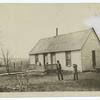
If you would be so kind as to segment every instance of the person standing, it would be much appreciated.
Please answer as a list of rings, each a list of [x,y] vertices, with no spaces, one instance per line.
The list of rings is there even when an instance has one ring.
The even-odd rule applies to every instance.
[[[63,80],[63,75],[61,65],[58,59],[57,62],[57,70],[58,78],[59,80]]]
[[[73,64],[74,72],[74,80],[78,80],[78,73],[77,68],[77,64]]]

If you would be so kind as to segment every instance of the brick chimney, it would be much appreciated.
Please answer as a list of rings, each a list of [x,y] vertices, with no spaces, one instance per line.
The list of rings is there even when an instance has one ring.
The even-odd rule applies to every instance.
[[[58,36],[58,28],[56,28],[56,36]]]

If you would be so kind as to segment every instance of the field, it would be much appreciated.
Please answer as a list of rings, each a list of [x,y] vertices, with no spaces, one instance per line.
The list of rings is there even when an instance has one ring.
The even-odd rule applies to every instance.
[[[74,81],[73,78],[73,74],[71,73],[66,72],[65,74],[64,72],[64,79],[63,81],[59,81],[57,77],[57,74],[55,73],[51,73],[46,75],[40,76],[32,75],[32,74],[28,76],[29,81],[27,90],[25,90],[26,84],[25,86],[25,81],[27,80],[23,79],[24,82],[22,91],[26,91],[33,92],[40,91],[38,92],[43,91],[100,91],[100,73],[92,72],[87,72],[79,73],[79,79],[78,81]],[[15,91],[13,92],[19,91],[18,86],[18,80],[16,79],[16,75],[2,75],[4,76],[0,76],[0,92],[10,92]]]

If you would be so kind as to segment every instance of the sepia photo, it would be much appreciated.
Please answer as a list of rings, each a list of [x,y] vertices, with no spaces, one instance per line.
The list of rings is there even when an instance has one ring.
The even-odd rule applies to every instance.
[[[36,3],[6,4],[1,3],[0,6],[0,96],[2,92],[6,98],[6,93],[10,93],[15,94],[17,93],[21,95],[25,93],[28,95],[37,93],[36,96],[42,95],[47,96],[45,93],[50,93],[54,95],[52,96],[63,96],[61,95],[67,96],[67,93],[73,93],[70,95],[74,96],[76,92],[85,93],[92,93],[93,91],[98,94],[100,90],[100,4],[95,3],[89,4],[91,3],[40,3],[36,4]],[[58,92],[58,94],[54,93]]]

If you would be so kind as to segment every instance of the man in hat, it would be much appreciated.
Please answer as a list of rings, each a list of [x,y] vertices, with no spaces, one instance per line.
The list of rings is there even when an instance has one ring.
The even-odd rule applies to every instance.
[[[73,64],[74,72],[74,80],[78,80],[78,73],[77,68],[77,64]]]
[[[57,62],[57,70],[58,78],[59,80],[63,80],[63,77],[61,65],[58,59]]]

